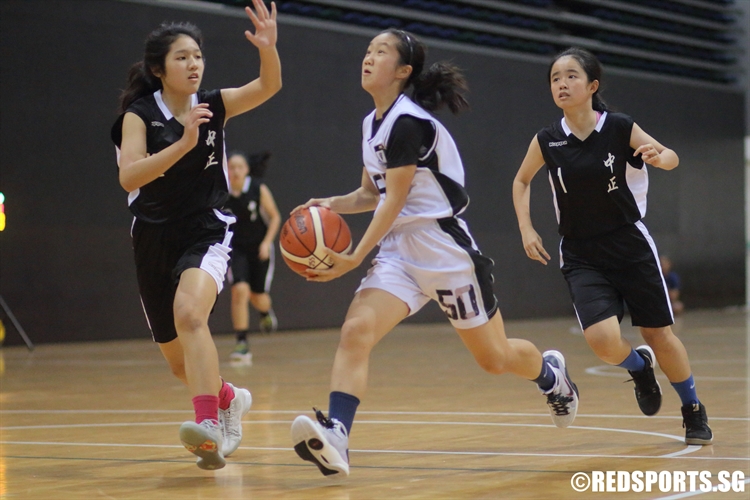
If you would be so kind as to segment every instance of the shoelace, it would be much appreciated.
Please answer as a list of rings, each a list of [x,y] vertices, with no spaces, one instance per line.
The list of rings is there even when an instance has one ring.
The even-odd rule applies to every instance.
[[[634,382],[639,393],[655,393],[660,392],[658,388],[647,372],[648,368],[639,372],[629,372],[632,378],[625,381],[622,383]],[[647,385],[646,390],[645,391],[643,385]]]
[[[703,430],[708,425],[704,423],[702,412],[696,411],[692,412],[683,419],[683,428],[692,429],[699,429]]]
[[[234,411],[232,413],[231,404],[227,410],[223,410],[224,412],[224,430],[226,435],[237,436],[239,435],[232,419],[234,418]]]
[[[568,403],[572,402],[574,398],[561,395],[562,394],[550,394],[547,398],[547,404],[552,408],[556,415],[569,415]]]
[[[328,429],[333,429],[334,425],[333,421],[326,417],[325,416],[322,411],[318,410],[317,408],[313,407],[313,409],[315,412],[316,417],[319,423]]]

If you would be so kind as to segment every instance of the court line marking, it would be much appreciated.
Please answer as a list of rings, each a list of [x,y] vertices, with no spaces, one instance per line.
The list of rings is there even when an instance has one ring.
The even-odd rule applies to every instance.
[[[624,378],[622,371],[622,369],[615,366],[607,365],[601,365],[590,367],[585,369],[585,373],[590,375],[614,378]],[[696,376],[693,378],[697,381],[714,381],[737,382],[747,382],[747,378],[743,377],[733,377],[711,376]],[[616,369],[616,371],[609,371],[612,369]],[[659,378],[667,378],[660,376],[659,374]]]
[[[701,449],[703,447],[700,445],[687,445],[685,449],[672,453],[665,455],[661,456],[664,457],[668,457],[670,458],[684,455]],[[747,459],[750,460],[750,458]]]
[[[438,416],[442,415],[453,416],[526,417],[549,418],[549,413],[525,413],[503,412],[451,412],[429,411],[357,411],[357,415],[413,415]],[[5,410],[0,409],[0,414],[127,414],[193,414],[192,410],[154,410],[146,409],[140,410],[132,409],[110,410]],[[645,419],[654,420],[660,419],[683,420],[681,416],[659,416],[629,415],[623,414],[619,415],[605,414],[579,414],[575,418]],[[308,413],[308,410],[285,410],[263,409],[251,409],[248,414],[274,413],[299,415]],[[716,417],[712,415],[710,421],[750,421],[750,417]]]
[[[431,425],[456,426],[518,427],[556,428],[553,424],[512,423],[494,422],[453,422],[378,420],[358,420],[357,425]],[[154,426],[179,425],[183,422],[117,422],[113,423],[52,424],[1,427],[3,431],[18,430],[32,430],[78,428],[95,428],[138,426]],[[639,430],[584,426],[578,426],[570,425],[567,429],[587,430],[636,434],[659,437],[684,442],[684,437],[656,432]],[[242,420],[243,424],[279,424],[290,425],[291,421],[283,420]]]
[[[668,496],[664,497],[660,497],[653,500],[677,500],[694,496],[701,495],[708,493],[718,493],[713,491],[695,491],[693,492],[686,492]],[[743,484],[750,484],[750,478],[743,480]],[[727,492],[721,492],[724,494],[730,494],[734,492],[732,490]]]
[[[361,453],[384,454],[468,456],[528,457],[585,458],[618,459],[677,459],[719,461],[750,461],[750,458],[738,457],[724,457],[708,456],[704,457],[690,456],[673,457],[668,455],[660,456],[636,455],[575,454],[569,453],[537,453],[503,452],[459,451],[437,450],[383,450],[361,449],[350,449],[350,452]],[[0,441],[0,444],[7,445],[42,446],[68,446],[91,447],[134,448],[170,448],[183,449],[181,445],[101,443],[52,442],[34,441]],[[291,452],[294,448],[241,446],[237,449],[252,451],[276,451]]]
[[[555,428],[555,425],[545,424],[511,423],[489,422],[439,422],[417,421],[378,420],[372,421],[360,420],[357,425],[424,425],[473,426],[504,427],[528,427]],[[125,427],[164,426],[176,426],[181,422],[137,422],[135,423],[99,423],[77,424],[61,424],[18,426],[12,426],[1,428],[6,431],[13,430],[34,430],[49,429]],[[618,429],[603,427],[577,426],[569,426],[568,429],[635,434],[665,438],[683,442],[683,438],[679,436],[656,432],[627,429]],[[701,449],[701,446],[688,446],[684,449],[664,455],[650,456],[650,458],[674,458],[683,456]],[[243,424],[279,424],[290,425],[287,420],[266,420],[264,421],[243,421]],[[559,455],[563,456],[578,456],[576,455]],[[528,456],[537,456],[535,453]],[[527,456],[523,453],[519,456]]]

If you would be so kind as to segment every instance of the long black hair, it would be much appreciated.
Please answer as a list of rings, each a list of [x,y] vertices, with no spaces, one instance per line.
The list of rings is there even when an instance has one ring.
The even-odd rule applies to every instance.
[[[234,156],[241,156],[249,166],[249,175],[256,178],[263,178],[268,167],[268,163],[272,155],[271,151],[265,151],[254,153],[248,156],[246,153],[240,150],[235,150],[230,152],[227,158],[231,158]]]
[[[468,90],[466,80],[458,67],[447,61],[433,63],[428,69],[424,69],[427,47],[412,33],[394,28],[390,28],[380,33],[392,34],[398,41],[396,47],[400,56],[400,64],[412,66],[412,72],[404,85],[404,91],[412,85],[414,101],[428,111],[434,111],[446,106],[455,114],[470,107],[464,95]]]
[[[551,80],[551,73],[553,65],[560,59],[567,56],[574,58],[579,63],[586,74],[589,82],[599,80],[599,86],[596,92],[592,96],[592,108],[596,111],[603,112],[608,110],[609,108],[605,101],[601,98],[600,91],[602,91],[602,68],[601,64],[594,54],[584,49],[576,47],[571,47],[556,55],[549,66],[548,73],[548,80]]]
[[[124,113],[129,106],[136,100],[152,93],[162,88],[161,80],[153,72],[164,74],[166,54],[167,55],[173,42],[180,36],[185,35],[191,37],[198,45],[202,51],[203,38],[200,30],[193,24],[186,22],[165,22],[147,36],[146,40],[143,60],[136,63],[129,69],[127,86],[120,95],[120,112]]]

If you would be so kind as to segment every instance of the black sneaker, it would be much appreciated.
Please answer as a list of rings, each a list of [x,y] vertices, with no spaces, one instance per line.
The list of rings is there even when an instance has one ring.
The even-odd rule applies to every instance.
[[[634,350],[643,358],[646,365],[644,369],[640,371],[628,371],[635,385],[634,390],[637,402],[642,413],[648,416],[654,415],[660,410],[662,399],[662,394],[660,386],[655,377],[654,368],[656,365],[656,359],[653,350],[647,345],[642,345]]]
[[[689,445],[708,445],[712,444],[712,432],[707,423],[707,418],[705,406],[700,403],[696,404],[687,404],[681,407],[683,418],[683,426],[686,430],[686,435],[685,442]]]

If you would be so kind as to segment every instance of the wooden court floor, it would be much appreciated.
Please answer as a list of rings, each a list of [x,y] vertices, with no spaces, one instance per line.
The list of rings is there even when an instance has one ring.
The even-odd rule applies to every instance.
[[[557,499],[580,498],[721,499],[750,498],[750,483],[740,482],[745,492],[662,491],[656,483],[650,492],[575,492],[571,483],[575,473],[653,471],[708,471],[715,486],[721,470],[750,477],[750,416],[748,392],[748,318],[744,311],[691,311],[679,319],[676,330],[689,351],[700,397],[707,407],[715,445],[706,447],[684,445],[678,398],[661,372],[656,371],[664,392],[664,405],[655,418],[640,415],[625,371],[603,365],[587,347],[574,318],[507,322],[508,334],[533,340],[541,350],[557,348],[566,355],[570,371],[582,394],[578,416],[572,427],[559,430],[552,425],[544,400],[533,384],[510,375],[492,376],[479,369],[448,324],[400,326],[373,352],[369,392],[360,407],[350,440],[352,473],[345,481],[327,479],[293,453],[288,430],[295,415],[327,406],[329,373],[338,338],[337,330],[287,332],[251,337],[254,359],[252,367],[221,364],[225,379],[251,389],[255,403],[244,421],[245,440],[224,469],[215,472],[201,471],[177,440],[178,425],[193,416],[187,390],[168,373],[156,347],[148,340],[38,346],[31,354],[21,347],[0,348],[0,497],[11,499],[347,499]],[[233,338],[225,335],[215,338],[223,360],[227,360]],[[636,330],[626,327],[623,333],[636,345],[642,340]]]

